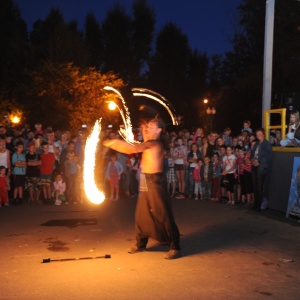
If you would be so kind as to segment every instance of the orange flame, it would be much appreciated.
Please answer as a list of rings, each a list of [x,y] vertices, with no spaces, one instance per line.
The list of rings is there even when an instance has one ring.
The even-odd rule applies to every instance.
[[[84,182],[84,189],[88,200],[95,204],[99,204],[103,202],[105,198],[105,195],[103,191],[98,189],[95,180],[94,174],[95,164],[95,156],[97,145],[99,141],[99,137],[101,130],[101,119],[98,121],[96,121],[91,135],[87,138],[86,142],[84,160],[83,176]]]

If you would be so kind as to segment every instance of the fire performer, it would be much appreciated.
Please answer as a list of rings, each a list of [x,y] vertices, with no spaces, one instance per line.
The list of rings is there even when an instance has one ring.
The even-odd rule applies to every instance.
[[[165,256],[166,259],[172,259],[179,258],[181,255],[179,230],[175,222],[171,202],[167,192],[166,178],[163,172],[163,164],[165,148],[168,144],[166,139],[166,135],[164,131],[164,123],[159,119],[153,119],[142,124],[142,133],[144,142],[139,144],[130,144],[122,140],[105,140],[102,144],[120,152],[129,154],[142,152],[140,183],[140,190],[135,214],[136,222],[135,228],[137,241],[136,245],[128,249],[128,253],[132,254],[145,251],[149,237],[154,239],[164,245],[169,245],[170,249]]]

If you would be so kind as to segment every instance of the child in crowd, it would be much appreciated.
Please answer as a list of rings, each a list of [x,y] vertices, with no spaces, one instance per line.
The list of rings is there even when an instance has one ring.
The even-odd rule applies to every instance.
[[[113,152],[110,156],[111,161],[108,164],[106,170],[106,179],[109,181],[110,185],[110,193],[111,195],[110,200],[118,200],[119,198],[119,181],[122,173],[124,169],[122,165],[118,160],[117,162],[117,157],[116,153]],[[114,196],[115,193],[115,198]]]
[[[137,173],[139,168],[140,162],[140,158],[138,154],[131,154],[130,156],[129,154],[127,165],[129,169],[129,191],[131,196],[136,196],[138,193],[138,186]]]
[[[203,191],[203,197],[205,200],[210,199],[211,199],[212,181],[213,170],[212,169],[211,161],[210,157],[206,156],[205,158],[204,156],[204,163],[201,168],[201,176],[203,179],[202,183]]]
[[[173,143],[170,143],[170,150],[167,151],[165,157],[167,159],[168,165],[166,177],[167,177],[167,190],[171,197],[174,197],[175,194],[176,182],[174,167],[174,160],[172,156],[173,147]],[[170,192],[171,189],[171,194]]]
[[[198,159],[198,161],[197,165],[194,169],[193,173],[194,185],[194,190],[195,200],[202,199],[203,195],[202,183],[203,179],[201,175],[201,169],[203,165],[203,161],[202,159]]]
[[[50,152],[49,151],[49,146],[47,142],[43,142],[42,144],[42,148],[43,152],[40,156],[41,160],[40,170],[40,174],[43,191],[44,199],[46,201],[50,201],[51,199],[51,189],[53,172],[55,164],[55,157],[54,153]]]
[[[223,158],[223,164],[222,175],[227,177],[228,184],[224,186],[224,183],[221,183],[221,188],[222,186],[227,189],[227,194],[229,201],[226,203],[233,205],[235,204],[234,199],[234,192],[235,174],[234,176],[236,169],[236,157],[233,153],[233,147],[231,146],[227,146],[226,150],[226,154]]]
[[[197,128],[194,134],[193,138],[193,142],[197,142],[196,141],[198,137],[203,138],[204,136],[204,132],[203,128]]]
[[[40,155],[35,152],[35,146],[34,142],[29,142],[27,146],[29,150],[29,151],[25,156],[27,164],[26,176],[25,185],[25,190],[29,191],[30,201],[32,203],[36,203],[40,204],[40,196],[42,188],[42,186],[40,176],[40,170],[41,160]]]
[[[245,202],[245,188],[244,169],[244,160],[245,162],[244,148],[240,147],[239,149],[238,147],[237,165],[238,183],[238,188],[237,193],[238,191],[238,198],[237,196],[238,202],[246,203]]]
[[[198,163],[198,159],[202,157],[200,152],[196,143],[192,143],[190,150],[191,149],[188,153],[187,158],[188,163],[187,174],[186,188],[188,195],[189,198],[192,198],[194,191],[194,187],[193,172]]]
[[[53,192],[52,194],[55,200],[55,205],[60,205],[66,200],[65,195],[66,188],[66,184],[63,178],[62,174],[58,173],[55,175],[55,179],[53,183]]]
[[[241,131],[241,132],[246,131],[250,132],[249,133],[249,134],[252,133],[252,129],[250,128],[251,124],[249,120],[244,120],[243,123],[243,127]]]
[[[290,121],[288,129],[288,132],[285,139],[281,140],[280,143],[281,146],[291,146],[298,147],[300,142],[300,140],[296,139],[295,137],[295,133],[298,128],[300,125],[299,112],[297,111],[292,111],[290,114]]]
[[[223,136],[225,146],[229,146],[232,145],[232,138],[230,134],[231,134],[231,129],[229,128],[225,128],[223,132],[222,138]]]
[[[212,196],[211,200],[214,201],[219,201],[220,197],[221,197],[220,178],[222,170],[222,165],[220,161],[219,155],[218,153],[214,153],[212,160],[212,167],[213,171],[212,180]]]
[[[25,182],[26,166],[26,159],[24,153],[23,155],[24,146],[23,142],[20,141],[16,143],[16,151],[13,155],[12,158],[12,165],[14,166],[13,170],[14,178],[13,185],[14,183],[13,201],[13,205],[16,205],[23,202],[23,190]]]
[[[0,209],[2,205],[3,206],[9,206],[8,201],[8,192],[9,186],[7,180],[6,174],[6,170],[5,166],[0,166]]]
[[[244,157],[244,162],[243,166],[244,170],[244,180],[245,190],[247,205],[251,205],[252,202],[254,198],[253,189],[253,182],[251,170],[252,170],[252,166],[250,156],[251,158],[251,149],[247,151]]]
[[[81,169],[78,158],[74,151],[72,151],[67,154],[67,158],[64,163],[64,167],[65,173],[64,173],[66,180],[66,184],[67,188],[66,193],[66,199],[67,197],[65,204],[72,202],[73,204],[77,204],[77,201],[80,197],[79,190],[78,179]]]
[[[175,197],[179,199],[184,199],[185,197],[185,166],[187,162],[187,149],[183,144],[183,139],[181,138],[177,138],[176,143],[177,144],[173,151],[173,155],[176,178],[178,183],[178,193]]]

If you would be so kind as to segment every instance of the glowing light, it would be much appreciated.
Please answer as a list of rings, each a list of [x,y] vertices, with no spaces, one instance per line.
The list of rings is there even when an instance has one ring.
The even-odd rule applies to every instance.
[[[147,89],[141,88],[134,88],[132,89],[134,97],[135,96],[143,96],[151,99],[158,102],[159,103],[164,107],[165,107],[169,114],[171,118],[173,126],[174,125],[178,125],[178,120],[176,116],[175,110],[171,103],[165,98],[161,95],[153,91]]]
[[[95,156],[97,145],[99,141],[99,137],[101,130],[101,119],[95,123],[93,130],[91,134],[87,139],[86,142],[84,160],[83,176],[84,182],[84,189],[88,200],[95,204],[99,204],[103,202],[105,198],[104,192],[96,187],[94,172],[95,166]]]
[[[14,116],[15,117],[12,117],[11,121],[13,122],[11,123],[18,124],[20,122],[20,118],[18,116]]]
[[[117,106],[115,102],[111,101],[112,102],[109,102],[108,108],[111,110],[115,110]]]
[[[208,102],[208,99],[204,99],[203,102],[205,104],[209,103]]]
[[[140,143],[134,140],[134,136],[132,130],[132,126],[130,116],[129,117],[130,114],[126,105],[125,101],[120,92],[113,88],[109,86],[105,86],[104,89],[112,91],[118,95],[119,99],[121,99],[122,105],[123,108],[120,108],[115,102],[116,107],[118,108],[122,118],[124,125],[125,128],[120,128],[119,131],[120,136],[127,142],[131,144],[136,143]]]

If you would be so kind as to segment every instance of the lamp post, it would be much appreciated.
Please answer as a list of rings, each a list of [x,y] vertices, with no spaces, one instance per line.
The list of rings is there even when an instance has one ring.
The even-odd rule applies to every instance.
[[[212,131],[213,119],[217,112],[215,108],[213,106],[212,108],[208,107],[207,106],[206,113],[209,116],[210,122],[209,121],[210,132]]]

